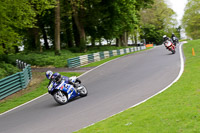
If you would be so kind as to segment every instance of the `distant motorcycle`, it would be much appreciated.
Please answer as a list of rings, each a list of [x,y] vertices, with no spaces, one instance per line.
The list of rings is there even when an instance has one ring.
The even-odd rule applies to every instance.
[[[178,38],[174,37],[172,39],[173,43],[175,46],[179,43]]]
[[[67,103],[70,100],[76,97],[80,96],[82,97],[87,96],[88,92],[85,86],[82,85],[80,80],[75,76],[73,76],[69,78],[69,82],[70,84],[65,83],[65,81],[64,80],[59,83],[55,82],[54,80],[49,84],[47,88],[48,88],[49,95],[50,93],[54,98],[56,102],[62,105]]]
[[[175,46],[171,41],[167,40],[164,42],[165,47],[170,51],[173,53],[171,54],[175,54],[176,51],[175,50],[176,47]]]

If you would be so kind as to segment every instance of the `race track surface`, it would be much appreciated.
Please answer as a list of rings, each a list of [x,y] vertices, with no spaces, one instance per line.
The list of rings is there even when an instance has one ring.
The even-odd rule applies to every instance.
[[[168,86],[178,76],[180,69],[180,58],[178,45],[177,48],[177,53],[174,55],[164,48],[164,46],[159,46],[159,47],[125,56],[109,62],[81,76],[82,83],[87,87],[89,93],[87,97],[76,99],[63,106],[58,105],[54,100],[52,96],[48,94],[38,99],[11,111],[7,113],[0,115],[0,133],[70,133],[104,119],[112,115],[120,112],[146,99]]]

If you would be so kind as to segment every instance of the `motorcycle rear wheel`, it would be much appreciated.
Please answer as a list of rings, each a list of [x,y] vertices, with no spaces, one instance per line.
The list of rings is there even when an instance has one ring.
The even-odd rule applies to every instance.
[[[68,102],[68,98],[62,91],[58,91],[54,93],[53,96],[56,102],[62,105],[67,103]]]

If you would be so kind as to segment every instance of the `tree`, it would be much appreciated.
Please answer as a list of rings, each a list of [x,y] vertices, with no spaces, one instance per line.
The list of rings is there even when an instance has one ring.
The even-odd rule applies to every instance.
[[[55,55],[60,55],[60,0],[57,0],[57,5],[55,9]]]
[[[24,37],[25,43],[25,49],[30,50],[40,50],[41,53],[43,51],[43,47],[40,41],[41,37],[42,36],[43,36],[45,44],[45,48],[49,49],[48,48],[47,35],[45,28],[46,24],[44,23],[48,22],[45,20],[47,19],[43,17],[47,15],[45,14],[48,14],[48,10],[54,8],[55,6],[55,0],[30,0],[29,2],[31,6],[32,6],[35,13],[36,13],[34,27],[26,29],[25,30],[24,35],[25,33],[26,37]]]
[[[71,4],[73,13],[73,18],[79,33],[80,39],[80,45],[79,47],[81,51],[82,52],[86,50],[86,38],[85,29],[83,24],[84,16],[85,15],[84,12],[85,12],[84,9],[85,11],[84,6],[84,0],[71,0]]]
[[[14,0],[9,0],[3,1],[1,0],[0,3],[0,54],[4,54],[6,53],[13,52],[14,47],[17,46],[21,45],[22,41],[22,37],[18,31],[24,28],[33,27],[34,25],[35,19],[33,18],[37,15],[36,14],[32,7],[27,1],[28,0],[18,0],[12,1]]]
[[[147,43],[148,42],[159,44],[162,42],[162,37],[165,33],[166,34],[170,37],[172,33],[175,28],[174,27],[175,23],[176,25],[176,20],[174,19],[175,15],[175,12],[170,8],[167,5],[164,1],[165,0],[155,0],[153,6],[152,4],[152,8],[144,9],[146,10],[141,10],[140,14],[141,16],[141,29],[142,29],[140,33],[142,39],[146,39]]]
[[[188,2],[185,8],[185,10],[184,15],[182,20],[182,24],[185,29],[187,36],[192,38],[193,39],[199,39],[200,37],[200,22],[199,24],[200,20],[200,1],[198,0],[188,0]]]
[[[39,42],[40,36],[39,23],[38,22],[39,17],[43,15],[45,10],[54,7],[53,3],[55,3],[54,0],[28,0],[30,1],[24,0],[1,0],[0,3],[0,53],[3,54],[13,52],[18,46],[23,45],[28,40],[29,40],[33,43],[29,43],[30,47],[28,48],[35,48],[35,49],[40,46],[41,46]]]

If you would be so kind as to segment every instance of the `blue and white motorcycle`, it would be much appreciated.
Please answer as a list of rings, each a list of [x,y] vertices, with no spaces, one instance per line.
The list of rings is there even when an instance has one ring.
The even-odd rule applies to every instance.
[[[47,86],[49,94],[51,94],[54,98],[56,102],[62,105],[67,103],[70,100],[76,97],[80,96],[82,97],[87,96],[88,92],[85,86],[82,85],[80,80],[75,76],[73,76],[69,78],[69,82],[70,84],[65,83],[65,80],[61,81],[59,84],[54,81],[50,81],[52,82]]]

